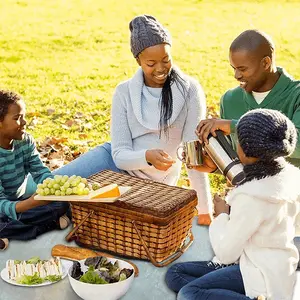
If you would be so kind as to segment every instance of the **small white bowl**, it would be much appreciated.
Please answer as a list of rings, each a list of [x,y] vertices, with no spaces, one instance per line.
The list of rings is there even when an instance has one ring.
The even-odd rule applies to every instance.
[[[106,284],[92,284],[81,282],[71,277],[70,273],[71,273],[73,265],[68,272],[68,277],[71,285],[76,294],[80,297],[85,300],[116,300],[122,297],[129,289],[133,281],[134,277],[134,270],[132,266],[128,263],[120,259],[107,258],[107,260],[113,263],[117,260],[121,269],[125,268],[133,270],[133,274],[125,280],[119,282]],[[88,270],[88,267],[84,265],[85,259],[80,261],[82,271],[85,272]]]

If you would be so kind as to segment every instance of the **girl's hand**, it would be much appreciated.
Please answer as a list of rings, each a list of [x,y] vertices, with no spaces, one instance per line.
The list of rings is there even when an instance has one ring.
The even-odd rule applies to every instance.
[[[214,207],[214,216],[216,217],[222,213],[224,213],[229,214],[230,210],[230,206],[226,203],[226,201],[221,198],[218,194],[215,194],[214,197],[213,201]]]
[[[157,169],[162,171],[166,171],[167,170],[176,162],[169,154],[162,150],[158,149],[154,149],[150,150],[147,150],[146,153],[146,158],[147,162],[151,164]]]

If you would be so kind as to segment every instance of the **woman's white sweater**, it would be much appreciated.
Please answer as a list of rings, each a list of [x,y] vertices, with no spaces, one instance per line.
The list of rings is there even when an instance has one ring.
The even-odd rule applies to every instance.
[[[182,95],[182,88],[175,83],[171,86],[173,99],[173,112],[170,122],[168,137],[163,132],[160,138],[159,123],[160,109],[159,100],[152,97],[145,87],[142,69],[138,69],[135,75],[130,79],[118,85],[115,91],[113,99],[111,117],[111,131],[112,153],[114,161],[117,167],[126,171],[130,174],[142,178],[147,178],[175,186],[180,175],[181,166],[181,162],[176,155],[177,149],[183,142],[197,139],[195,132],[196,127],[201,119],[206,118],[206,104],[204,92],[197,81],[180,72],[181,77],[185,78],[186,95]],[[211,211],[211,199],[209,187],[209,183],[207,175],[193,170],[188,170],[188,176],[191,182],[191,187],[197,191],[198,197],[198,207],[199,213],[205,214]],[[161,149],[168,153],[177,162],[166,171],[161,171],[148,164],[144,155],[148,149]]]
[[[242,275],[247,296],[251,298],[263,295],[269,300],[291,300],[296,278],[296,269],[299,257],[298,251],[293,242],[297,220],[300,216],[300,170],[289,164],[280,173],[274,176],[248,182],[233,190],[228,196],[227,200],[231,208],[230,215],[220,214],[212,223],[210,227],[210,239],[217,258],[221,263],[228,264],[233,263],[239,260]]]

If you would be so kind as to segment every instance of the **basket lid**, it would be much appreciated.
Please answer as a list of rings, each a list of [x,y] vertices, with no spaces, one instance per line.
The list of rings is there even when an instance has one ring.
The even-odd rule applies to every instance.
[[[196,191],[168,185],[150,180],[138,178],[130,175],[123,174],[108,170],[105,170],[93,175],[88,178],[89,182],[96,182],[103,186],[110,184],[115,183],[121,186],[131,186],[130,190],[121,196],[113,203],[108,205],[117,206],[135,211],[144,213],[159,217],[167,217],[174,213],[192,201],[196,199],[197,196]]]

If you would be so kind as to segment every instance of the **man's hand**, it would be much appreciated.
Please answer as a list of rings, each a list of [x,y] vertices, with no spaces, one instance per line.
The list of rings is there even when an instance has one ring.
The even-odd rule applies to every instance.
[[[51,203],[53,201],[46,201],[38,200],[34,200],[34,196],[33,194],[30,198],[21,201],[16,204],[16,212],[19,213],[27,211],[31,209],[39,206],[43,206]]]
[[[176,162],[169,154],[162,150],[158,149],[153,149],[151,150],[147,150],[146,153],[146,161],[151,164],[157,169],[162,171],[166,171],[167,170]]]
[[[196,134],[198,137],[200,141],[200,143],[203,143],[208,144],[208,135],[211,134],[215,137],[216,135],[215,131],[218,130],[222,130],[225,135],[229,135],[231,132],[230,130],[231,120],[228,120],[213,118],[211,119],[206,119],[201,121],[198,125],[196,129]]]
[[[214,207],[214,217],[216,217],[221,214],[224,213],[229,214],[230,210],[230,206],[226,203],[226,201],[222,199],[219,195],[215,194],[214,197],[213,201]]]

